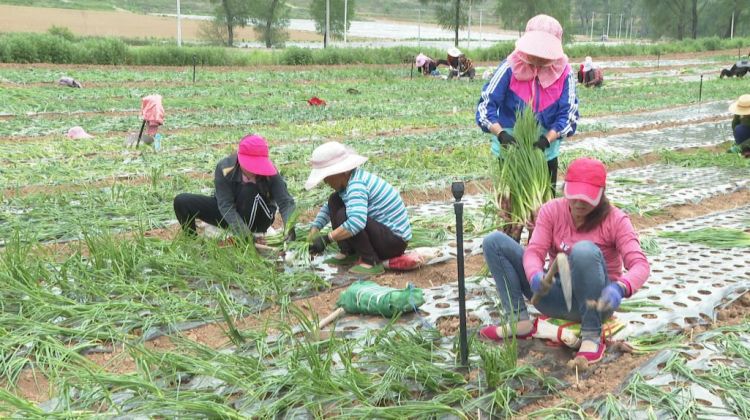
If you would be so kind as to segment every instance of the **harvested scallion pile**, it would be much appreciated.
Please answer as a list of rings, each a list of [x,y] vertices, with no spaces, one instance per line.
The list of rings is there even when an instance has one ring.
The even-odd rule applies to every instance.
[[[677,232],[660,232],[659,236],[666,238],[673,239],[677,241],[703,245],[715,248],[725,249],[750,247],[750,233],[741,230],[728,228],[705,228],[696,230]]]

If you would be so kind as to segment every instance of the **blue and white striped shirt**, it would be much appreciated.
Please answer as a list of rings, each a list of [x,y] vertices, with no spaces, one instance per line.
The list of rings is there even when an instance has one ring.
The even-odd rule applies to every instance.
[[[346,207],[347,219],[341,226],[353,235],[359,234],[365,227],[368,217],[386,226],[396,235],[400,237],[405,241],[409,241],[412,237],[412,232],[405,205],[396,189],[381,178],[360,168],[356,168],[353,172],[345,190],[339,193]],[[320,229],[327,225],[330,221],[330,211],[326,202],[322,207],[312,224],[313,227]]]

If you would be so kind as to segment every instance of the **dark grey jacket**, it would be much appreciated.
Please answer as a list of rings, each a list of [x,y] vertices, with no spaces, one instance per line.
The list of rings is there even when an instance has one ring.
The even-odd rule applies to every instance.
[[[236,210],[235,199],[242,183],[242,172],[239,167],[236,153],[223,158],[217,165],[215,171],[215,194],[220,212],[235,234],[242,235],[250,235],[250,229]],[[259,186],[267,181],[269,197],[268,204],[272,204],[278,207],[285,226],[296,207],[294,200],[288,191],[284,178],[279,173],[270,177],[261,177],[258,181]]]

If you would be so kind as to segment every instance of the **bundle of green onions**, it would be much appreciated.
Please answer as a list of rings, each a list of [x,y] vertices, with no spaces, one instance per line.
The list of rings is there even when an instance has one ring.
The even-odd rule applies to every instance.
[[[552,192],[550,186],[550,177],[544,153],[534,147],[534,143],[539,137],[540,129],[532,110],[528,106],[516,114],[516,123],[513,134],[517,142],[517,145],[503,146],[502,155],[499,161],[499,165],[493,165],[494,170],[492,175],[495,192],[494,196],[495,204],[500,211],[505,213],[503,218],[509,223],[516,225],[523,225],[532,219],[532,213],[538,210],[544,202],[552,198]]]
[[[703,245],[715,248],[725,249],[750,247],[750,233],[741,230],[729,228],[704,228],[695,230],[676,232],[660,232],[659,236],[679,241]]]

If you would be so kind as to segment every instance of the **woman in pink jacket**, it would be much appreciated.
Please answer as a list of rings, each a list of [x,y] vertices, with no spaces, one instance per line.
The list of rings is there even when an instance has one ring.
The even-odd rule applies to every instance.
[[[590,363],[598,362],[603,356],[606,347],[602,335],[602,324],[619,306],[623,297],[630,297],[648,279],[650,267],[630,220],[624,212],[610,204],[605,194],[606,168],[599,160],[581,157],[570,164],[565,178],[564,197],[548,201],[540,209],[533,234],[525,251],[515,240],[501,232],[494,232],[485,238],[483,244],[485,259],[495,280],[497,289],[508,319],[516,322],[515,334],[517,339],[530,339],[536,331],[536,321],[530,319],[524,300],[539,291],[544,273],[544,263],[547,256],[553,261],[560,251],[568,255],[573,287],[572,309],[568,312],[558,277],[549,292],[539,302],[536,309],[544,315],[581,323],[581,346],[576,356],[584,358]],[[505,326],[488,326],[479,331],[482,337],[501,341],[512,329]],[[602,312],[586,303],[591,300],[600,302],[606,309]]]

